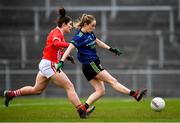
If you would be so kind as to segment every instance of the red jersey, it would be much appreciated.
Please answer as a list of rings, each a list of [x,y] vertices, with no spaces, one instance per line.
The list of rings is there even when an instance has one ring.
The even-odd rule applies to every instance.
[[[57,27],[52,30],[51,31],[48,36],[46,41],[46,45],[43,51],[43,59],[46,59],[56,63],[58,63],[58,62],[64,53],[64,48],[67,48],[69,45],[70,44],[66,42],[63,34],[59,27]]]

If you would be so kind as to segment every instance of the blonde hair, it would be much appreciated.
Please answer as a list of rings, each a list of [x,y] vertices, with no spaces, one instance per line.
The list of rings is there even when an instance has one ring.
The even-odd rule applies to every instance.
[[[73,25],[74,25],[75,28],[82,28],[86,23],[88,25],[95,20],[96,20],[94,16],[93,15],[83,14],[80,18],[75,21]]]

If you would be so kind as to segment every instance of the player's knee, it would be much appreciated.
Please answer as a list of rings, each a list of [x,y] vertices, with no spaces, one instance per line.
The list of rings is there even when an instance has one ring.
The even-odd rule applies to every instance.
[[[100,97],[101,95],[101,97],[105,95],[105,88],[95,91],[97,92]]]
[[[109,82],[111,85],[112,86],[116,86],[117,82],[118,83],[117,79],[113,78],[114,79],[109,80]]]
[[[102,97],[103,96],[105,95],[105,89],[102,89],[100,93]]]

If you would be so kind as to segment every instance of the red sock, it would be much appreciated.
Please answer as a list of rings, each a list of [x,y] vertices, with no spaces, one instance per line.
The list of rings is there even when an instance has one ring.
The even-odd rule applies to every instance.
[[[133,96],[135,93],[136,92],[131,90],[129,94],[129,96]]]
[[[8,96],[13,97],[21,96],[21,92],[19,88],[18,90],[13,91],[9,91],[8,94]]]
[[[86,110],[86,108],[84,104],[79,104],[81,105],[76,106],[77,111],[79,109]]]

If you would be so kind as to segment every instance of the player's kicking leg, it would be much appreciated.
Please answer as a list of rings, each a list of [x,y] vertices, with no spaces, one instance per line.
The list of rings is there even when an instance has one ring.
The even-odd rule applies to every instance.
[[[134,91],[136,92],[132,91],[131,91],[129,95],[133,97],[138,101],[140,101],[145,94],[146,96],[147,90],[148,89],[145,89],[141,91],[140,90]]]

